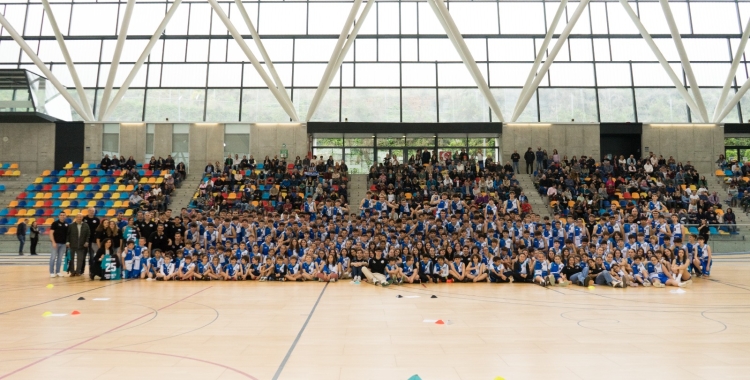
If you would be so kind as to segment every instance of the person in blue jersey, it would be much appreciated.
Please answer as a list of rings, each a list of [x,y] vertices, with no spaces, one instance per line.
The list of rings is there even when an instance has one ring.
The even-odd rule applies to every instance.
[[[199,258],[195,260],[195,265],[194,276],[196,280],[208,281],[210,278],[207,273],[210,271],[208,255],[202,254]]]
[[[680,280],[686,282],[692,283],[692,277],[688,270],[690,263],[687,252],[684,248],[680,248],[676,250],[675,258],[672,261],[672,270],[673,274],[677,274]]]
[[[172,259],[171,255],[164,255],[164,263],[160,265],[156,278],[156,280],[163,281],[169,281],[175,279],[178,273],[176,269],[174,264],[171,259]]]
[[[178,272],[175,278],[185,281],[190,281],[194,280],[195,274],[195,268],[196,266],[193,260],[192,256],[186,256],[178,269]]]
[[[301,269],[296,256],[291,256],[287,265],[287,272],[285,276],[286,281],[300,281],[298,282],[304,281],[300,269]]]
[[[465,265],[462,261],[462,257],[463,258],[460,254],[456,254],[453,258],[453,263],[449,263],[449,277],[448,282],[464,282],[467,280],[465,270]]]
[[[400,285],[403,281],[403,277],[401,269],[399,266],[395,257],[389,257],[386,264],[384,273],[385,275],[386,281],[389,285],[395,283]]]
[[[482,263],[478,254],[473,254],[469,263],[466,269],[466,276],[467,282],[478,282],[487,281],[488,275],[486,271],[486,267],[484,263]]]
[[[261,265],[259,281],[268,281],[274,273],[275,269],[275,264],[272,257],[268,256],[263,258],[264,260]]]
[[[226,281],[235,281],[238,279],[239,271],[237,260],[235,257],[231,257],[223,266],[222,271],[222,279]]]
[[[565,278],[563,274],[563,270],[565,266],[560,255],[555,255],[554,260],[550,263],[549,272],[550,272],[549,277],[550,283],[554,285],[567,286],[569,283]]]
[[[140,278],[140,264],[141,258],[136,258],[135,240],[128,241],[125,249],[122,254],[124,265],[123,279],[127,279],[136,278]],[[134,261],[137,261],[138,268],[137,273],[134,270]],[[140,249],[137,251],[140,257]]]
[[[694,248],[695,251],[694,266],[699,277],[709,277],[712,264],[712,251],[710,246],[706,244],[706,240],[705,236],[701,235],[697,237],[698,243]]]
[[[652,285],[649,279],[649,274],[645,264],[644,264],[642,256],[638,255],[634,259],[631,268],[631,272],[633,277],[633,281],[643,286],[648,287]]]
[[[533,270],[533,282],[541,286],[546,287],[552,284],[549,277],[549,270],[550,264],[546,257],[539,251],[533,258],[532,264]]]
[[[668,269],[664,268],[662,263],[656,255],[650,256],[650,261],[646,264],[646,268],[649,274],[649,279],[654,287],[662,288],[668,285],[678,286],[676,282],[668,273]]]
[[[210,263],[208,267],[208,277],[212,280],[223,280],[223,272],[219,257],[217,256],[213,256]]]
[[[302,277],[305,281],[312,281],[317,279],[318,265],[313,259],[312,255],[308,254],[304,258],[304,263],[302,263],[301,273]]]
[[[492,283],[506,283],[513,282],[512,271],[506,270],[501,257],[497,256],[492,258],[492,262],[488,267],[488,281]]]
[[[260,256],[253,256],[250,261],[249,265],[246,272],[246,280],[256,281],[260,279],[261,271],[261,265],[260,260],[261,260]]]
[[[410,255],[407,255],[404,263],[402,264],[401,271],[403,282],[410,283],[420,283],[419,268],[415,264],[414,256]]]

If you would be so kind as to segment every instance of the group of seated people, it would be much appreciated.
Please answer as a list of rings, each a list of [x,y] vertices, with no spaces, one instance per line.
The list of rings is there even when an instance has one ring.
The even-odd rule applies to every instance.
[[[288,164],[285,158],[275,158],[271,159],[267,156],[263,163],[256,163],[252,155],[249,159],[244,156],[239,164],[229,155],[222,168],[217,161],[214,165],[209,163],[204,170],[204,179],[198,188],[198,198],[194,204],[195,209],[250,210],[265,209],[280,212],[301,209],[306,199],[311,198],[318,202],[328,199],[338,200],[347,205],[348,201],[347,185],[349,181],[347,165],[342,162],[334,162],[332,158],[326,161],[316,156],[302,160],[298,156],[292,164]],[[236,193],[234,200],[229,197],[229,193]]]
[[[124,221],[122,248],[111,252],[124,271],[121,277],[166,280],[336,281],[344,278],[383,286],[406,283],[486,282],[491,283],[535,283],[542,286],[574,284],[584,286],[688,286],[694,276],[710,276],[712,252],[705,236],[685,234],[682,222],[655,197],[643,209],[635,208],[627,215],[621,212],[590,214],[585,219],[557,214],[551,217],[524,211],[513,188],[508,188],[507,199],[500,199],[499,189],[484,203],[450,186],[450,191],[419,198],[399,193],[368,192],[358,211],[350,210],[344,199],[323,195],[321,200],[308,196],[300,207],[280,211],[273,209],[183,209],[180,215],[172,217],[170,211],[161,215],[139,213],[134,219]],[[425,181],[430,175],[454,175],[460,185],[475,186],[493,176],[513,177],[513,173],[499,172],[458,156],[464,172],[459,171],[453,159],[401,166],[387,161],[375,168],[375,173],[385,171],[384,187],[397,189],[397,174],[419,176],[419,169],[423,169]],[[140,226],[155,226],[162,232],[141,237]],[[416,193],[428,191],[420,186]]]
[[[735,159],[727,160],[724,155],[720,155],[717,161],[718,168],[724,171],[729,171],[733,175],[725,177],[725,184],[729,198],[728,203],[732,206],[740,206],[745,213],[750,212],[750,161],[744,162]]]
[[[632,155],[626,159],[623,155],[618,158],[606,157],[598,164],[593,158],[584,156],[552,160],[548,166],[535,172],[533,180],[541,196],[547,197],[553,208],[553,213],[560,213],[578,218],[587,215],[608,212],[629,214],[634,209],[643,210],[654,197],[671,213],[680,215],[680,220],[687,224],[700,224],[703,219],[709,224],[734,223],[734,216],[731,209],[723,210],[719,196],[716,192],[709,194],[705,177],[700,175],[689,160],[685,164],[675,161],[673,157],[666,158],[651,153],[649,157],[637,159]]]

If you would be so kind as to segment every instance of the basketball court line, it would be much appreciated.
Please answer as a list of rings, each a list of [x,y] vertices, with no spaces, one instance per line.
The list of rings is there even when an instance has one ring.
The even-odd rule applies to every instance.
[[[278,379],[286,364],[308,324],[316,309],[327,287],[330,283],[327,281],[318,298],[312,308],[305,322],[301,328],[291,346],[273,377],[272,380],[276,380]]]
[[[0,312],[0,315],[8,314],[9,313],[22,310],[41,305],[45,304],[59,300],[73,296],[85,293],[102,288],[116,285],[131,281],[132,280],[125,280],[120,282],[109,284],[79,292],[57,298],[43,302],[23,307],[2,312]]]
[[[149,315],[153,314],[153,312],[149,312],[111,329],[75,344],[59,350],[49,355],[35,361],[4,375],[0,376],[0,380],[6,378],[51,358],[89,342],[118,329],[141,319]],[[207,287],[160,308],[157,311],[163,310],[211,288],[212,287]]]

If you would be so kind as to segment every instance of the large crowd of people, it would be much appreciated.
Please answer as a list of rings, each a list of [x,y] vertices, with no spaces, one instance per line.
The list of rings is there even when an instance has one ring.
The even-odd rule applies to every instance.
[[[491,159],[460,152],[445,154],[420,152],[403,164],[390,157],[370,169],[367,196],[359,201],[359,209],[349,207],[347,187],[348,173],[345,163],[317,157],[299,159],[287,164],[285,159],[267,158],[261,163],[249,158],[227,157],[223,165],[209,164],[205,169],[206,179],[199,190],[197,207],[173,216],[171,211],[138,212],[136,216],[93,225],[86,245],[72,254],[89,255],[91,278],[179,280],[336,281],[343,278],[385,286],[390,284],[440,282],[535,283],[542,286],[575,284],[585,286],[688,286],[694,276],[710,276],[712,253],[705,235],[685,233],[684,225],[690,220],[692,197],[685,202],[670,198],[669,187],[701,198],[701,190],[678,185],[700,185],[700,179],[692,166],[650,156],[642,160],[606,157],[599,163],[587,157],[567,159],[553,153],[531,167],[538,189],[522,189],[516,179],[519,174],[517,151],[504,166]],[[543,216],[531,210],[524,191],[538,191],[559,204],[569,198],[584,205],[570,207]],[[52,227],[53,246],[68,243],[74,226],[62,225]],[[50,272],[53,277],[59,273],[58,254],[51,257]],[[79,265],[71,273],[83,274]],[[685,218],[679,211],[688,208]]]
[[[140,167],[132,155],[127,159],[123,156],[110,158],[107,153],[98,166],[104,170],[122,170],[123,172],[121,184],[134,186],[128,197],[130,208],[143,211],[158,211],[162,212],[168,208],[174,191],[179,187],[187,175],[186,165],[182,162],[175,164],[175,160],[169,155],[165,158],[153,156],[147,164]],[[141,177],[138,168],[146,168],[154,172],[165,170],[169,172],[165,177],[164,181],[156,184],[140,184]]]

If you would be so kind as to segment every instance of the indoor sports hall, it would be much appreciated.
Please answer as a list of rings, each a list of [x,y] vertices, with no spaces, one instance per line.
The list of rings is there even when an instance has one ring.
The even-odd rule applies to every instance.
[[[750,370],[750,99],[750,0],[340,0],[0,0],[0,379],[386,379],[390,380],[661,379],[746,379]]]

